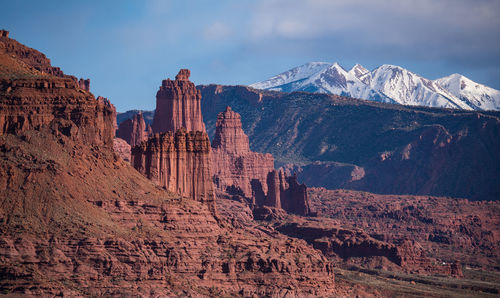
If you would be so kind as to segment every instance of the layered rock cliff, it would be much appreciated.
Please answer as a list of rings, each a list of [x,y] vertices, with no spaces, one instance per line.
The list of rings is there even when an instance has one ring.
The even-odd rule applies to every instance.
[[[380,195],[358,191],[338,190],[330,190],[319,188],[309,188],[310,203],[320,216],[330,218],[349,226],[361,229],[374,238],[391,243],[397,244],[409,239],[416,241],[423,249],[428,256],[442,260],[448,264],[458,261],[462,264],[475,268],[484,268],[495,269],[500,261],[500,252],[498,244],[500,240],[500,203],[488,201],[477,202],[446,197],[439,197],[399,195]]]
[[[349,260],[349,263],[360,263],[365,266],[370,263],[378,263],[377,266],[383,266],[387,269],[396,270],[398,266],[404,271],[426,275],[435,274],[439,274],[458,277],[463,277],[461,267],[452,263],[443,263],[427,257],[425,250],[415,241],[406,240],[396,244],[386,242],[375,239],[370,236],[362,230],[341,228],[337,226],[328,219],[325,218],[320,221],[306,221],[299,219],[279,225],[277,229],[281,232],[287,235],[303,239],[321,251],[327,256],[341,260]],[[364,258],[365,262],[359,260]],[[372,259],[367,262],[366,259]]]
[[[181,69],[174,80],[163,80],[159,90],[156,96],[156,108],[152,128],[155,133],[167,132],[168,131],[174,132],[183,127],[188,131],[205,131],[201,110],[201,95],[200,91],[196,89],[195,85],[189,81],[190,71],[187,69]]]
[[[75,143],[64,135],[56,136],[44,130],[23,132],[19,135],[8,134],[0,136],[0,273],[0,290],[3,294],[46,296],[181,296],[185,295],[220,296],[275,296],[296,295],[303,296],[330,295],[335,293],[333,270],[331,263],[317,251],[300,241],[290,239],[273,231],[251,226],[235,228],[224,219],[215,220],[207,204],[184,198],[164,190],[115,157],[110,149],[100,150],[82,143]]]
[[[191,131],[187,132],[184,128],[180,128],[176,133],[168,132],[160,134],[155,134],[146,141],[144,141],[139,145],[132,148],[131,157],[131,163],[139,172],[159,185],[170,191],[195,200],[207,203],[212,211],[215,213],[215,204],[213,184],[212,184],[210,167],[211,163],[210,156],[210,142],[206,133],[199,131],[195,132]]]
[[[106,98],[95,98],[90,92],[80,89],[74,77],[64,75],[60,69],[52,67],[49,60],[41,53],[5,36],[1,36],[0,41],[0,135],[47,127],[72,138],[90,144],[112,146],[115,132],[116,120],[116,113],[114,108]]]
[[[221,191],[234,195],[240,195],[251,199],[252,204],[256,206],[267,206],[275,208],[281,208],[289,212],[301,215],[310,215],[310,210],[307,197],[306,186],[297,184],[296,177],[285,177],[283,171],[275,171],[273,155],[254,152],[250,151],[248,136],[243,132],[240,115],[227,106],[224,112],[219,113],[217,118],[215,135],[212,145],[212,166],[215,186]]]

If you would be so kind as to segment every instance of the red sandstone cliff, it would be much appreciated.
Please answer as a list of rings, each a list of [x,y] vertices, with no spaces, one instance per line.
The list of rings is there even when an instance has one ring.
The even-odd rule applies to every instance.
[[[280,208],[290,213],[304,216],[313,215],[309,203],[306,185],[298,183],[295,175],[286,177],[282,169],[278,171],[274,170],[268,173],[266,183],[267,183],[268,191],[267,195],[263,196],[263,191],[260,189],[261,185],[257,183],[252,184],[253,192],[255,195],[255,202],[257,206],[266,206],[276,208]],[[258,210],[260,217],[263,218],[267,217],[266,211]]]
[[[67,76],[58,68],[52,67],[49,60],[41,53],[5,36],[0,36],[0,135],[47,127],[51,127],[53,130],[77,140],[90,144],[112,146],[115,132],[116,118],[115,109],[107,99],[101,98],[96,99],[92,94],[79,88],[75,77]]]
[[[141,112],[135,114],[132,119],[128,119],[124,121],[120,124],[116,133],[116,137],[124,140],[132,147],[140,144],[140,143],[148,138],[149,132],[147,131],[145,122],[143,116]]]
[[[132,148],[131,159],[131,163],[139,172],[159,185],[168,190],[193,199],[199,201],[207,203],[212,211],[215,212],[215,205],[213,185],[211,180],[210,161],[210,144],[207,133],[199,131],[195,132],[191,131],[187,132],[182,128],[175,133],[169,132],[160,134],[156,134],[140,144]]]
[[[167,79],[162,81],[162,85],[157,93],[156,109],[152,128],[155,133],[167,132],[168,131],[175,132],[182,127],[189,131],[206,131],[201,112],[201,93],[189,79],[190,73],[189,69],[181,69],[174,80]]]

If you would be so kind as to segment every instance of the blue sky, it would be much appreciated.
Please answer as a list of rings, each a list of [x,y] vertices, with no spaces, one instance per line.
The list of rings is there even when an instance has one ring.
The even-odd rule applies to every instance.
[[[337,62],[348,69],[358,62],[370,70],[382,64],[397,64],[432,80],[454,73],[460,73],[476,81],[500,90],[500,1],[490,0],[371,0],[255,0],[215,1],[211,0],[91,1],[45,1],[0,0],[0,27],[10,31],[11,37],[46,54],[55,66],[61,67],[65,73],[91,79],[91,91],[96,95],[108,97],[120,112],[132,109],[154,109],[155,95],[163,79],[175,77],[179,68],[191,68],[191,80],[198,84],[251,84],[310,61]]]

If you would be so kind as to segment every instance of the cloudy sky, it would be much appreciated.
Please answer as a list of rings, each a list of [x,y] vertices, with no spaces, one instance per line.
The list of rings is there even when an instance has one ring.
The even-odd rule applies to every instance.
[[[458,72],[475,81],[500,90],[500,1],[491,0],[253,0],[215,1],[211,0],[91,1],[46,0],[42,1],[0,0],[0,27],[9,30],[12,38],[43,52],[68,74],[91,79],[91,91],[96,95],[108,97],[120,112],[134,108],[154,109],[155,95],[162,79],[175,77],[179,68],[190,68],[192,73],[191,80],[198,84],[249,84],[265,79],[296,66],[313,61],[337,62],[348,69],[358,62],[370,70],[382,64],[399,65],[432,80]]]

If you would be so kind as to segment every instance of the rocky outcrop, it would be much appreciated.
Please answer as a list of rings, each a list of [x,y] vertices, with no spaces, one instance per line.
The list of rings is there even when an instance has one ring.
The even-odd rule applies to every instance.
[[[78,82],[79,88],[84,90],[90,92],[90,79],[86,79],[80,78],[80,80]]]
[[[183,127],[188,131],[205,131],[201,110],[201,95],[200,91],[196,89],[195,85],[189,81],[190,71],[187,69],[181,69],[177,75],[175,80],[163,80],[159,90],[156,96],[156,108],[152,128],[155,133],[168,132],[174,132]]]
[[[11,133],[16,133],[33,129],[39,130],[43,127],[50,127],[57,132],[88,144],[112,146],[115,132],[116,118],[116,113],[114,108],[106,98],[96,98],[90,93],[80,89],[74,77],[64,75],[58,68],[53,68],[43,54],[6,37],[0,37],[0,135]]]
[[[396,244],[381,241],[371,237],[363,231],[359,230],[353,230],[332,226],[332,222],[325,218],[320,221],[306,221],[298,219],[298,222],[289,222],[278,226],[277,229],[281,232],[287,235],[305,240],[316,248],[322,251],[326,256],[353,263],[361,262],[361,264],[366,266],[366,263],[377,262],[377,257],[383,257],[393,264],[399,267],[405,272],[425,275],[434,274],[438,274],[459,277],[463,276],[460,267],[456,264],[438,262],[427,257],[424,249],[417,242],[406,240]],[[386,263],[385,269],[394,270],[398,268]]]
[[[209,205],[211,210],[215,213],[215,200],[210,168],[210,142],[206,133],[199,131],[195,132],[191,131],[187,132],[184,128],[180,128],[176,133],[168,132],[160,134],[155,134],[146,141],[144,141],[139,145],[132,148],[132,158],[131,163],[138,171],[151,180],[170,191],[198,201],[205,202]]]
[[[150,134],[151,128],[149,125],[147,130],[143,116],[141,112],[139,112],[132,117],[132,119],[128,119],[122,122],[119,126],[116,132],[116,136],[126,141],[131,147],[139,145],[143,141],[147,139],[149,134]]]
[[[70,79],[77,83],[77,79],[73,76],[65,75],[59,67],[53,67],[49,59],[42,53],[34,49],[28,47],[20,43],[13,39],[9,38],[9,32],[4,30],[0,36],[0,53],[3,53],[15,58],[26,67],[30,68],[32,73],[34,70],[42,75],[50,75],[58,77],[62,77]],[[10,70],[2,72],[12,74],[16,73]]]
[[[303,184],[299,184],[295,175],[286,177],[282,170],[273,170],[268,173],[266,184],[267,183],[268,190],[267,195],[264,196],[261,188],[261,184],[254,181],[253,188],[256,206],[266,206],[276,208],[281,208],[290,213],[305,216],[314,215],[310,207],[307,192],[307,187]],[[258,212],[263,212],[259,210]]]
[[[219,113],[216,125],[216,130],[212,146],[212,164],[215,186],[221,191],[234,195],[240,195],[251,199],[252,205],[259,207],[266,206],[285,210],[289,212],[301,215],[310,215],[310,210],[307,198],[306,186],[297,184],[296,177],[285,177],[283,171],[274,171],[274,160],[272,155],[253,152],[250,150],[248,138],[242,128],[240,115],[227,106],[224,112]]]
[[[212,166],[215,186],[222,191],[234,193],[239,193],[248,198],[252,198],[252,190],[251,181],[255,179],[262,183],[264,193],[268,192],[266,181],[268,173],[274,169],[274,160],[272,155],[253,152],[250,150],[248,138],[242,129],[240,115],[232,110],[230,107],[226,107],[224,112],[219,113],[216,126],[216,131],[212,145]]]
[[[473,202],[463,199],[455,199],[447,197],[442,197],[387,195],[380,195],[358,191],[338,190],[329,190],[312,187],[309,191],[309,198],[311,206],[317,211],[319,216],[333,219],[345,225],[361,229],[374,238],[383,241],[395,244],[401,243],[408,239],[416,241],[423,249],[429,257],[441,260],[447,264],[453,264],[457,261],[468,266],[477,268],[481,267],[495,270],[500,260],[500,252],[497,244],[500,239],[500,231],[498,227],[500,223],[500,203],[484,201],[480,202]]]

